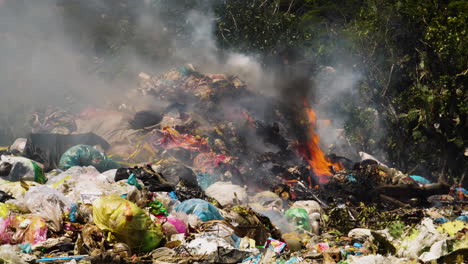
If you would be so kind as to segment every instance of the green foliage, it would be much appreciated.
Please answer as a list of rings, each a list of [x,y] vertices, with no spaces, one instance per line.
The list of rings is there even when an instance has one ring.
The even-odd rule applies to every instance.
[[[369,107],[354,106],[354,107],[348,111],[349,117],[348,121],[345,125],[345,131],[348,135],[349,140],[358,147],[361,151],[371,152],[374,150],[379,148],[378,143],[380,142],[378,137],[375,132],[382,132],[379,125],[379,118],[377,110],[373,108]]]
[[[300,47],[310,35],[300,30],[299,25],[299,19],[295,14],[282,9],[282,1],[275,0],[271,1],[249,0],[251,1],[237,0],[232,0],[216,9],[216,15],[218,16],[217,31],[218,41],[223,48],[246,53],[258,53],[266,56],[280,53],[283,49]]]
[[[467,93],[464,87],[468,62],[466,43],[468,39],[466,34],[467,4],[459,1],[386,1],[371,0],[365,1],[358,16],[350,23],[344,26],[344,30],[354,43],[353,51],[359,60],[359,68],[363,69],[365,77],[361,87],[361,94],[364,102],[373,103],[384,125],[389,128],[386,137],[380,139],[372,135],[368,138],[361,138],[361,143],[375,139],[376,146],[385,146],[391,161],[395,161],[400,169],[407,170],[416,167],[424,167],[430,171],[450,175],[454,181],[466,171],[466,159],[463,155],[467,142],[466,136],[467,118]],[[361,135],[363,108],[360,108],[361,115],[355,113],[351,116],[356,116],[348,126],[349,135]]]
[[[323,220],[325,221],[324,225],[326,229],[335,230],[335,233],[342,235],[346,235],[352,228],[365,228],[377,230],[382,229],[395,223],[403,223],[399,221],[400,216],[397,214],[380,210],[379,211],[375,205],[366,205],[362,202],[359,207],[354,208],[348,207],[335,207],[329,208],[326,212],[327,217]]]
[[[396,222],[391,222],[387,227],[390,234],[393,238],[400,238],[404,232],[404,229],[406,225],[403,222],[399,221],[394,221]]]

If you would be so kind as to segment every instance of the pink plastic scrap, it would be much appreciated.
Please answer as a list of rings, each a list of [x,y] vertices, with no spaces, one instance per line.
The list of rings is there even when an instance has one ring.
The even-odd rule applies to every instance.
[[[153,130],[150,136],[150,140],[152,145],[158,146],[158,145],[165,149],[183,148],[191,151],[202,152],[208,152],[210,149],[207,140],[204,138],[187,134],[181,134],[173,128],[165,127],[160,130]]]

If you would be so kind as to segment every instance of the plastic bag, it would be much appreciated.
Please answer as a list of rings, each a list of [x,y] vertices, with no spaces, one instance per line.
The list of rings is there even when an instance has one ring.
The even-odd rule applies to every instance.
[[[18,181],[22,180],[29,181],[34,181],[40,183],[45,183],[47,179],[44,175],[43,168],[42,170],[42,165],[32,160],[22,157],[11,156],[7,156],[1,155],[1,163],[6,164],[11,164],[12,166],[8,176],[2,178],[5,180],[10,181]]]
[[[0,191],[0,202],[3,203],[7,201],[8,200],[14,199],[14,197],[5,192],[1,190]]]
[[[192,199],[185,201],[175,207],[175,212],[181,212],[187,214],[191,214],[197,216],[200,220],[204,222],[214,220],[223,220],[223,218],[220,214],[217,208],[211,204],[203,200],[199,199]]]
[[[183,234],[187,234],[187,226],[184,221],[174,216],[168,216],[167,219],[167,223],[169,223],[173,225],[177,231],[179,233]]]
[[[433,223],[432,219],[426,218],[422,220],[422,221],[413,231],[410,235],[403,239],[399,246],[399,249],[396,256],[403,257],[418,258],[424,250],[431,247],[435,242],[443,240],[447,238],[447,234],[443,234],[437,230]]]
[[[211,185],[217,181],[221,180],[221,178],[219,175],[206,173],[200,173],[196,174],[198,185],[203,189],[201,190],[205,190]]]
[[[314,212],[321,212],[321,207],[318,202],[317,202],[313,200],[301,200],[303,201],[298,201],[294,202],[291,208],[301,208],[306,210],[309,215],[313,213]]]
[[[29,191],[25,193],[24,198],[12,202],[17,206],[20,211],[29,212],[42,218],[48,223],[52,231],[57,232],[62,229],[62,215],[69,211],[72,204],[71,200],[58,191],[48,186],[43,185],[41,186],[31,187]]]
[[[0,180],[0,190],[18,199],[19,198],[23,197],[26,192],[30,187],[35,186],[39,186],[39,184],[35,182],[29,181],[24,181],[12,182],[8,181]]]
[[[96,199],[104,195],[116,194],[119,195],[128,193],[131,186],[123,182],[115,183],[110,183],[107,177],[99,173],[96,168],[91,166],[87,167],[81,167],[75,166],[60,174],[49,179],[48,185],[62,193],[72,201],[72,202],[90,204]]]
[[[283,200],[276,194],[272,192],[268,191],[262,191],[264,192],[257,193],[251,200],[255,201],[256,206],[260,208],[257,209],[268,210],[281,210],[283,207]]]
[[[23,261],[17,252],[17,251],[15,247],[11,245],[4,245],[0,246],[0,263],[5,263],[24,264],[28,264],[24,260]]]
[[[10,151],[16,150],[20,152],[21,153],[23,152],[26,146],[27,140],[26,138],[17,138],[10,147]]]
[[[11,209],[15,208],[15,206],[11,204],[0,203],[0,219],[5,218],[7,217]]]
[[[99,228],[110,232],[109,239],[125,243],[133,250],[137,251],[146,252],[150,251],[158,246],[163,237],[160,225],[154,223],[151,219],[143,210],[133,203],[117,195],[109,195],[97,199],[93,203],[93,218],[95,223]]]
[[[45,241],[47,238],[47,233],[48,229],[45,221],[41,218],[37,216],[31,215],[11,215],[11,216],[0,221],[0,244],[21,244],[25,243],[36,244]]]
[[[289,219],[287,220],[291,222],[295,225],[299,232],[302,231],[309,231],[311,230],[309,221],[309,217],[306,210],[302,208],[291,208],[285,212],[285,216]]]
[[[96,180],[100,173],[97,169],[91,166],[86,167],[74,166],[56,175],[52,176],[48,175],[48,180],[47,185],[50,185],[52,188],[61,190],[62,192],[66,190],[60,187],[63,185],[70,185],[71,182],[76,182],[77,178],[83,179]]]
[[[318,202],[317,202],[313,200],[304,200],[302,201],[297,201],[290,207],[293,208],[301,208],[306,210],[308,215],[309,224],[310,224],[312,230],[310,230],[316,234],[319,234],[320,224],[321,211],[322,211],[321,207]]]
[[[451,221],[444,223],[438,227],[437,228],[438,231],[442,233],[448,234],[450,236],[454,236],[459,232],[462,230],[467,229],[468,231],[468,223],[458,220],[454,220],[456,221]]]
[[[421,184],[432,184],[432,182],[421,176],[414,175],[410,175],[409,177]]]
[[[8,215],[9,209],[6,205],[7,204],[1,203],[0,204],[0,219],[3,218],[4,218]]]
[[[65,152],[60,159],[58,167],[63,170],[69,169],[74,166],[94,166],[99,172],[103,172],[108,170],[120,168],[121,166],[108,157],[103,153],[91,146],[87,145],[77,145],[72,147]]]
[[[187,226],[184,221],[174,216],[170,216],[166,218],[161,220],[163,221],[162,228],[164,233],[167,238],[169,238],[176,234],[182,234],[182,237],[187,234]]]
[[[208,236],[202,236],[198,237],[186,244],[187,249],[194,255],[204,255],[208,256],[217,252],[219,248],[234,248],[230,244],[223,239],[223,238],[215,236],[210,236],[206,235]]]
[[[205,191],[206,195],[211,197],[215,199],[223,206],[235,204],[236,199],[241,204],[247,203],[248,199],[247,193],[246,193],[245,189],[238,185],[235,185],[228,182],[216,182],[208,187]]]
[[[0,244],[10,244],[11,242],[11,240],[14,234],[11,229],[10,231],[9,228],[11,222],[9,218],[0,218]]]

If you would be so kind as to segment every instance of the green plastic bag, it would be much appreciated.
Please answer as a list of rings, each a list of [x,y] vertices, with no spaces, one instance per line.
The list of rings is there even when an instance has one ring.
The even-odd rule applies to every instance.
[[[96,199],[93,203],[93,215],[94,223],[101,229],[109,232],[109,240],[125,243],[133,250],[137,252],[149,252],[158,246],[164,236],[161,229],[161,225],[153,222],[148,214],[135,204],[117,195],[108,195]]]
[[[103,153],[91,146],[87,145],[76,145],[67,150],[62,156],[59,162],[58,167],[63,170],[66,170],[74,166],[94,166],[99,172],[103,172],[108,170],[120,168],[121,166],[108,157]]]
[[[289,222],[293,223],[298,230],[299,231],[303,230],[307,231],[311,230],[307,212],[305,209],[301,208],[291,208],[285,212],[285,216],[286,216]]]

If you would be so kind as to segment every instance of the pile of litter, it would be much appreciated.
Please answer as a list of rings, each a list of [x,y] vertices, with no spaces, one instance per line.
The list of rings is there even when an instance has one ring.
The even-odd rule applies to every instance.
[[[302,104],[291,106],[248,90],[244,82],[236,77],[223,74],[204,75],[189,67],[180,67],[158,76],[139,74],[139,88],[131,92],[133,97],[141,98],[142,104],[133,106],[124,100],[104,109],[87,108],[78,113],[52,107],[33,114],[30,134],[0,151],[0,263],[324,263],[463,263],[468,261],[468,230],[467,191],[461,186],[450,186],[442,181],[434,183],[421,176],[409,175],[387,166],[368,154],[360,153],[361,159],[356,161],[334,155],[323,156],[319,145],[314,145],[315,114]],[[324,171],[316,168],[317,161],[331,165]],[[143,107],[147,101],[162,105]]]

